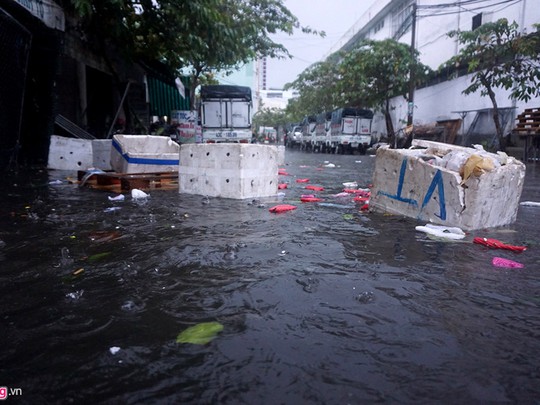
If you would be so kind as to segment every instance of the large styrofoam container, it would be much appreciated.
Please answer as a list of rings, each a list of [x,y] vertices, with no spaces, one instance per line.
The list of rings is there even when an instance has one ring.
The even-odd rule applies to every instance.
[[[277,194],[278,178],[278,150],[275,146],[254,144],[219,143],[215,144],[183,144],[180,149],[179,182],[179,192],[183,193],[235,199],[242,199],[271,196]]]
[[[93,167],[104,171],[108,171],[112,170],[111,163],[111,159],[112,139],[94,139],[92,143]]]
[[[63,170],[86,170],[93,167],[93,156],[92,141],[90,140],[71,138],[55,135],[51,135],[49,144],[48,163],[47,167],[50,169]]]
[[[458,227],[464,230],[470,230],[501,226],[514,222],[516,218],[525,176],[525,165],[520,161],[502,154],[495,154],[472,148],[427,141],[413,141],[413,146],[417,149],[399,149],[379,148],[377,152],[370,202],[370,208],[375,211],[399,214],[425,222]],[[479,170],[465,180],[462,176],[466,161],[473,156],[471,163],[479,158],[486,159],[486,164],[493,163],[494,169]]]
[[[170,172],[177,171],[179,166],[179,144],[175,142],[168,137],[163,136],[143,135],[123,135],[117,134],[113,136],[111,154],[111,166],[114,171],[120,173],[149,173]]]

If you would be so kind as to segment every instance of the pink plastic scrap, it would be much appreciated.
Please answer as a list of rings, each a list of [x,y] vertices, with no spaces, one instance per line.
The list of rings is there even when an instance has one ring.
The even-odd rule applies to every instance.
[[[499,257],[494,257],[492,260],[492,264],[497,267],[510,268],[523,268],[524,266],[523,264],[515,261]]]

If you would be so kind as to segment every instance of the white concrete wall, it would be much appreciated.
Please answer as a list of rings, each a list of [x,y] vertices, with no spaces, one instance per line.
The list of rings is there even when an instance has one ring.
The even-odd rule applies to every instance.
[[[414,97],[415,105],[413,116],[414,124],[419,125],[433,123],[442,119],[457,119],[463,117],[455,111],[462,111],[489,108],[494,108],[489,97],[481,97],[479,92],[468,95],[462,94],[463,90],[470,85],[471,75],[466,75],[453,80],[417,90]],[[515,116],[521,113],[525,108],[536,107],[540,106],[540,98],[534,98],[528,102],[514,101],[509,98],[510,91],[502,89],[495,90],[499,108],[515,108]],[[403,97],[392,99],[391,104],[393,108],[392,114],[395,130],[404,126],[407,118],[407,103]],[[473,121],[476,113],[471,111],[465,116],[461,131],[466,133]]]

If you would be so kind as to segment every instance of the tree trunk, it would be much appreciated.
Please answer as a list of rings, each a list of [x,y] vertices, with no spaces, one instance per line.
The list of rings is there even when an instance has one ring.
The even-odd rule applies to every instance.
[[[201,64],[197,62],[194,66],[191,77],[189,95],[190,93],[190,110],[195,112],[196,108],[196,94],[195,96],[196,89],[199,85],[202,72],[206,68]]]
[[[395,148],[396,147],[395,142],[396,141],[395,136],[394,129],[390,113],[390,102],[387,98],[384,112],[387,134],[388,142],[391,148]]]
[[[488,81],[482,76],[481,81],[485,87],[488,93],[488,95],[492,103],[493,107],[493,119],[495,124],[498,142],[499,144],[499,149],[504,152],[506,151],[506,140],[504,136],[503,128],[501,127],[499,111],[498,110],[498,106],[494,92]]]

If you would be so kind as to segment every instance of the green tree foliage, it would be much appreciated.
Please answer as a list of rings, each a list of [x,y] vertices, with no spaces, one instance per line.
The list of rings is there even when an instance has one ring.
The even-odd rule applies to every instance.
[[[291,35],[296,28],[306,32],[324,35],[307,27],[302,27],[296,17],[283,5],[282,0],[106,0],[97,2],[89,0],[67,0],[82,20],[82,28],[89,30],[104,41],[123,50],[125,54],[135,60],[158,60],[168,65],[173,72],[188,68],[191,78],[191,100],[201,77],[212,72],[231,69],[259,57],[291,57],[285,46],[271,40],[271,35],[280,32]]]
[[[291,121],[285,110],[276,108],[262,108],[254,115],[252,124],[254,129],[256,130],[262,126],[275,128],[284,127]]]
[[[389,141],[392,145],[394,137],[394,129],[390,113],[391,109],[390,101],[393,97],[402,96],[408,99],[412,71],[415,84],[426,78],[430,71],[428,67],[418,62],[418,51],[411,52],[410,46],[390,39],[379,41],[367,40],[360,43],[349,52],[344,55],[339,65],[339,72],[341,79],[338,83],[338,91],[341,97],[341,102],[343,106],[366,107],[383,112]]]
[[[367,40],[358,43],[352,50],[331,55],[327,60],[315,64],[308,68],[293,82],[286,87],[297,89],[300,94],[300,98],[290,101],[286,111],[297,120],[301,117],[335,109],[339,107],[346,107],[369,108],[382,111],[384,115],[389,141],[393,143],[394,129],[390,113],[391,109],[390,99],[397,96],[404,96],[407,100],[410,86],[410,73],[414,74],[415,82],[420,82],[425,79],[430,72],[429,68],[417,61],[418,55],[417,51],[412,52],[409,46],[391,39],[381,41]]]
[[[472,31],[451,31],[447,35],[457,38],[458,43],[463,45],[457,55],[448,61],[442,66],[458,67],[465,64],[472,75],[470,84],[462,93],[467,95],[479,91],[482,96],[488,96],[492,103],[494,111],[493,117],[499,141],[499,148],[504,151],[506,146],[504,130],[501,126],[497,102],[494,89],[501,88],[509,91],[512,99],[527,101],[534,97],[540,96],[540,57],[539,53],[540,39],[538,32],[531,35],[524,35],[518,31],[518,25],[514,22],[509,24],[507,19],[499,19],[498,21],[484,24]]]
[[[291,102],[288,110],[290,114],[300,121],[302,117],[332,110],[338,107],[337,100],[337,85],[339,78],[335,62],[328,59],[310,66],[299,75],[296,80],[285,85],[285,90],[292,89],[296,89],[301,95],[301,97]]]

